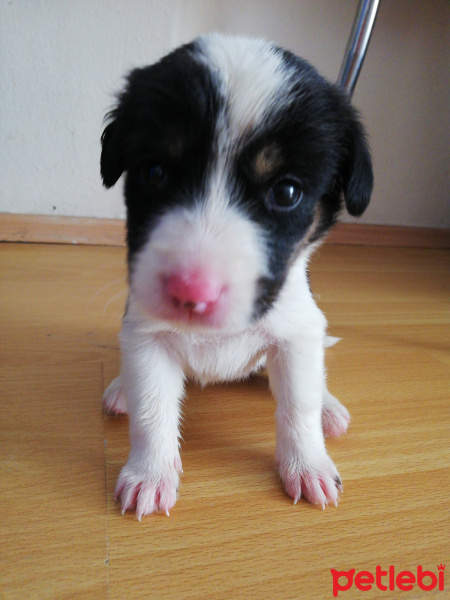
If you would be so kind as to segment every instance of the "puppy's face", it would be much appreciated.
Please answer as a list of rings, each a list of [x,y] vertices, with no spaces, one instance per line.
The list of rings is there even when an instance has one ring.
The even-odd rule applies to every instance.
[[[368,148],[357,116],[344,95],[318,75],[312,67],[290,53],[265,42],[216,35],[204,37],[172,53],[153,66],[133,71],[103,134],[101,170],[105,186],[110,187],[126,171],[127,234],[131,297],[149,317],[182,327],[236,331],[262,317],[274,303],[293,262],[335,222],[343,198],[350,214],[361,215],[369,202],[373,178]]]

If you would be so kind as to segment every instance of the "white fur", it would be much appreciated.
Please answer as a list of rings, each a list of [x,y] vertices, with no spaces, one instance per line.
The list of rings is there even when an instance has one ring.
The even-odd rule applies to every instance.
[[[287,492],[297,501],[301,495],[323,506],[329,501],[337,502],[337,471],[326,452],[322,427],[322,406],[325,397],[331,416],[341,405],[326,391],[324,358],[326,320],[314,302],[307,282],[306,267],[312,247],[305,249],[291,266],[285,283],[272,309],[255,325],[251,320],[258,280],[268,273],[265,239],[261,229],[231,205],[228,194],[229,158],[248,129],[259,124],[275,97],[288,82],[286,72],[281,69],[279,58],[267,43],[211,36],[202,42],[205,59],[219,74],[231,108],[229,118],[220,120],[216,134],[218,157],[207,178],[206,197],[189,209],[176,208],[162,217],[134,262],[131,276],[129,303],[121,334],[122,362],[121,375],[105,392],[105,406],[115,412],[123,412],[126,404],[130,420],[130,456],[120,475],[116,490],[122,501],[122,509],[136,508],[138,518],[158,510],[168,511],[176,501],[181,465],[179,450],[179,423],[185,376],[204,384],[246,377],[267,361],[271,389],[277,401],[277,461]],[[172,273],[200,270],[218,281],[224,290],[212,318],[200,320],[199,326],[177,321],[172,313],[164,282]],[[341,410],[341,430],[345,430],[345,413]]]
[[[148,481],[162,482],[173,489],[172,500],[164,505],[153,501],[146,504],[144,494],[141,503],[137,502],[137,517],[159,509],[168,512],[175,502],[179,478],[176,465],[181,469],[178,444],[180,412],[184,377],[189,376],[204,384],[243,378],[257,370],[266,359],[271,388],[277,400],[277,445],[276,458],[284,483],[297,474],[300,480],[291,492],[296,502],[302,494],[324,506],[330,498],[337,503],[337,490],[333,481],[339,475],[326,451],[322,426],[322,409],[327,418],[341,411],[342,431],[346,430],[345,409],[326,389],[324,364],[323,360],[326,322],[313,300],[306,279],[307,252],[297,259],[275,306],[261,322],[236,333],[201,333],[161,327],[147,318],[131,304],[122,330],[121,341],[123,357],[121,377],[128,401],[131,448],[129,459],[120,476],[117,489],[125,484],[128,495],[121,493],[124,510],[131,507],[132,492]],[[312,491],[301,487],[301,478],[307,476],[311,481]],[[326,496],[319,483],[324,481],[329,491]],[[112,391],[117,394],[118,381]]]
[[[227,98],[229,107],[228,124],[232,142],[252,128],[256,127],[268,113],[268,108],[272,107],[275,97],[278,103],[277,110],[281,109],[280,100],[283,96],[283,88],[287,87],[289,82],[288,71],[283,66],[280,57],[275,53],[272,45],[264,40],[250,39],[236,36],[230,37],[217,34],[202,37],[200,42],[208,67],[217,71],[221,81],[223,94]]]
[[[192,210],[179,209],[169,213],[161,220],[137,259],[131,285],[131,300],[136,303],[143,313],[163,321],[173,316],[165,300],[164,278],[175,272],[199,269],[215,276],[225,288],[218,307],[208,325],[228,330],[240,329],[247,324],[252,311],[257,281],[267,270],[262,234],[255,225],[228,205],[228,198],[223,198],[225,191],[212,189],[208,201]]]

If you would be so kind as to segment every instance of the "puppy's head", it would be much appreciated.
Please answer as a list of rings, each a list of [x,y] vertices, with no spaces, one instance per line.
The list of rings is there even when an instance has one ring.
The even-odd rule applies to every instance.
[[[132,71],[103,132],[101,166],[104,185],[111,188],[126,171],[125,191],[131,298],[147,316],[181,327],[238,330],[263,316],[272,307],[293,263],[312,244],[321,238],[337,218],[343,199],[350,215],[361,215],[369,203],[373,180],[370,156],[362,127],[346,96],[322,78],[309,64],[288,52],[263,41],[211,35],[176,50],[154,65]]]

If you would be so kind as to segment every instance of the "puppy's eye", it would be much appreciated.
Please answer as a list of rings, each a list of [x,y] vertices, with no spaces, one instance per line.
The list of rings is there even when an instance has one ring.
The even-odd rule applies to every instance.
[[[163,186],[167,181],[168,178],[167,173],[161,165],[156,163],[151,163],[153,164],[143,166],[141,173],[144,184],[159,187]]]
[[[301,182],[294,178],[285,178],[276,182],[268,191],[265,197],[265,204],[270,209],[282,211],[286,211],[294,209],[301,201],[303,197],[303,191]]]

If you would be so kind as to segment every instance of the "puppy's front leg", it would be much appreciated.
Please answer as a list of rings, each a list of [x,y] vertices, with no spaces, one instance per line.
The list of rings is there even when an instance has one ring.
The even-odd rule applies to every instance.
[[[121,499],[122,512],[136,508],[136,514],[139,521],[143,515],[159,511],[168,512],[176,503],[179,484],[179,474],[182,470],[178,444],[179,432],[180,403],[183,393],[184,376],[182,369],[163,334],[156,335],[140,333],[133,325],[125,323],[121,334],[122,350],[122,363],[121,376],[128,403],[130,434],[130,451],[127,463],[121,471],[117,484],[115,494],[116,499]]]
[[[338,490],[342,490],[342,484],[335,466],[326,451],[321,421],[321,413],[325,381],[323,361],[323,336],[312,334],[304,338],[282,344],[269,352],[267,364],[271,388],[277,401],[276,419],[277,423],[277,442],[276,459],[281,477],[288,495],[292,497],[296,503],[302,496],[311,502],[325,506],[330,501],[337,504]]]

